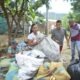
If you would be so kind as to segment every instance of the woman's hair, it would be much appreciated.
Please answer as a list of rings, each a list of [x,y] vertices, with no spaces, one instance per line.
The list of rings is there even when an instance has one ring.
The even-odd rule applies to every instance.
[[[37,24],[35,23],[34,22],[31,26],[30,33],[34,32],[32,31],[33,27]]]

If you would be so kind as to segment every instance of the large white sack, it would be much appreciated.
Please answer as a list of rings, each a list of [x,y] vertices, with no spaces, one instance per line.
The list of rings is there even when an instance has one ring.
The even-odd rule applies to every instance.
[[[33,48],[33,49],[37,49],[41,51],[46,55],[48,59],[52,61],[56,61],[60,59],[60,54],[59,45],[54,41],[50,38],[49,37],[45,37],[40,43]]]
[[[27,80],[33,77],[35,74],[40,65],[42,65],[44,60],[43,56],[44,57],[46,56],[40,51],[36,50],[32,50],[30,51],[24,51],[17,54],[16,55],[16,59],[17,63],[20,68],[18,72],[18,78],[22,80]],[[40,57],[42,58],[36,58],[36,56],[40,56],[39,55],[42,55]],[[42,54],[40,54],[40,53],[41,53]]]
[[[15,55],[16,60],[18,65],[19,65],[19,67],[23,66],[25,60],[28,59],[29,59],[29,62],[31,59],[34,63],[35,60],[36,62],[37,63],[36,59],[41,58],[44,59],[45,56],[44,53],[38,50],[37,50],[33,49],[35,50],[25,51],[19,52],[19,53]],[[42,59],[38,59],[40,60]],[[28,62],[28,60],[26,61]],[[39,62],[39,61],[38,60],[38,62]],[[34,60],[33,60],[33,59],[34,59]]]
[[[40,60],[35,59],[35,61],[33,57],[33,60],[29,59],[29,57],[26,57],[28,58],[23,60],[25,61],[22,63],[24,63],[23,66],[21,66],[18,72],[18,78],[22,80],[27,80],[33,77],[35,74],[37,70],[42,63],[41,61],[42,61],[44,61],[42,60],[40,61]],[[23,58],[27,58],[25,57]]]
[[[36,58],[29,59],[29,58],[28,56],[26,60],[25,58],[24,65],[19,69],[18,73],[18,77],[22,79],[23,80],[27,80],[33,77],[38,69],[40,65],[44,64],[43,63],[43,59],[34,59]]]

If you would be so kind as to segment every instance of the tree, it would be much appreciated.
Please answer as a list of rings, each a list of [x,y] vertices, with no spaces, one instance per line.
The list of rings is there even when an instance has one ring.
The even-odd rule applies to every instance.
[[[79,23],[80,23],[80,0],[75,0],[71,3],[73,7],[72,9],[75,16],[75,20]]]
[[[25,5],[28,5],[28,0],[21,0],[23,1],[19,0],[15,0],[14,2],[10,0],[0,0],[0,5],[2,9],[4,12],[5,17],[7,21],[8,27],[8,35],[9,39],[8,37],[9,41],[10,42],[12,38],[12,36],[13,24],[14,22],[17,27],[15,34],[16,33],[17,35],[17,30],[18,30],[20,26],[20,22],[24,14],[25,10],[26,8],[27,10],[27,6],[25,9]]]
[[[15,24],[16,28],[16,30],[14,36],[14,38],[16,34],[17,36],[17,33],[21,27],[21,22],[26,15],[27,19],[26,17],[27,23],[29,20],[34,21],[34,20],[36,17],[36,15],[38,15],[37,9],[43,5],[46,4],[46,0],[38,0],[33,2],[35,3],[32,3],[32,0],[13,0],[15,1],[11,0],[0,0],[0,5],[1,7],[4,12],[5,17],[7,21],[8,27],[8,35],[9,39],[8,37],[9,41],[10,42],[13,37],[12,36],[12,32]]]
[[[72,11],[73,9],[73,13],[69,14],[69,17],[73,16],[73,18],[74,18],[76,22],[80,23],[80,0],[68,0],[66,1],[71,1],[71,5],[73,6]]]

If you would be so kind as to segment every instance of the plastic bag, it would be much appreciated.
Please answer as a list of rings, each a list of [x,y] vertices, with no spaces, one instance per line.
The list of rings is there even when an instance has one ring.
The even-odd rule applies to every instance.
[[[67,70],[71,77],[71,80],[80,80],[80,62],[75,60],[75,61],[68,66]]]
[[[35,59],[42,60],[40,59],[44,60],[45,56],[44,53],[38,50],[34,50],[36,49],[28,51],[23,51],[15,55],[17,56],[15,57],[18,65],[19,65],[19,67],[23,66],[25,60],[29,61],[28,60],[28,59],[32,61],[35,61],[33,60],[37,61]]]
[[[7,73],[5,77],[5,80],[14,80],[14,76],[17,76],[18,71],[18,67],[14,62],[12,63],[11,64]]]
[[[60,62],[52,62],[50,63],[46,63],[43,65],[39,67],[41,68],[39,68],[37,76],[36,75],[35,80],[70,80],[70,76],[67,72],[63,66],[64,65]]]
[[[40,43],[33,48],[33,49],[37,49],[43,52],[50,61],[57,61],[61,58],[60,57],[59,45],[50,38],[49,37],[45,37]]]
[[[0,61],[0,67],[9,67],[10,63],[11,63],[11,59],[5,58],[1,60]]]
[[[20,80],[28,80],[28,79],[31,79],[34,76],[40,65],[42,65],[44,60],[44,54],[41,52],[36,50],[28,51],[27,52],[25,51],[25,52],[23,51],[23,53],[21,52],[21,53],[16,54],[16,61],[17,61],[17,63],[20,68],[18,72],[18,77]],[[43,54],[42,56],[41,54]],[[37,57],[38,55],[39,57]],[[40,54],[40,53],[42,53]],[[40,55],[40,56],[39,56]]]

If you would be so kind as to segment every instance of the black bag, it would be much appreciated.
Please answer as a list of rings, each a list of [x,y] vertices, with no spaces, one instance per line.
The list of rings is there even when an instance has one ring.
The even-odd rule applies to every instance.
[[[71,80],[80,80],[80,62],[77,60],[76,60],[70,64],[67,69],[67,70],[71,77]]]

